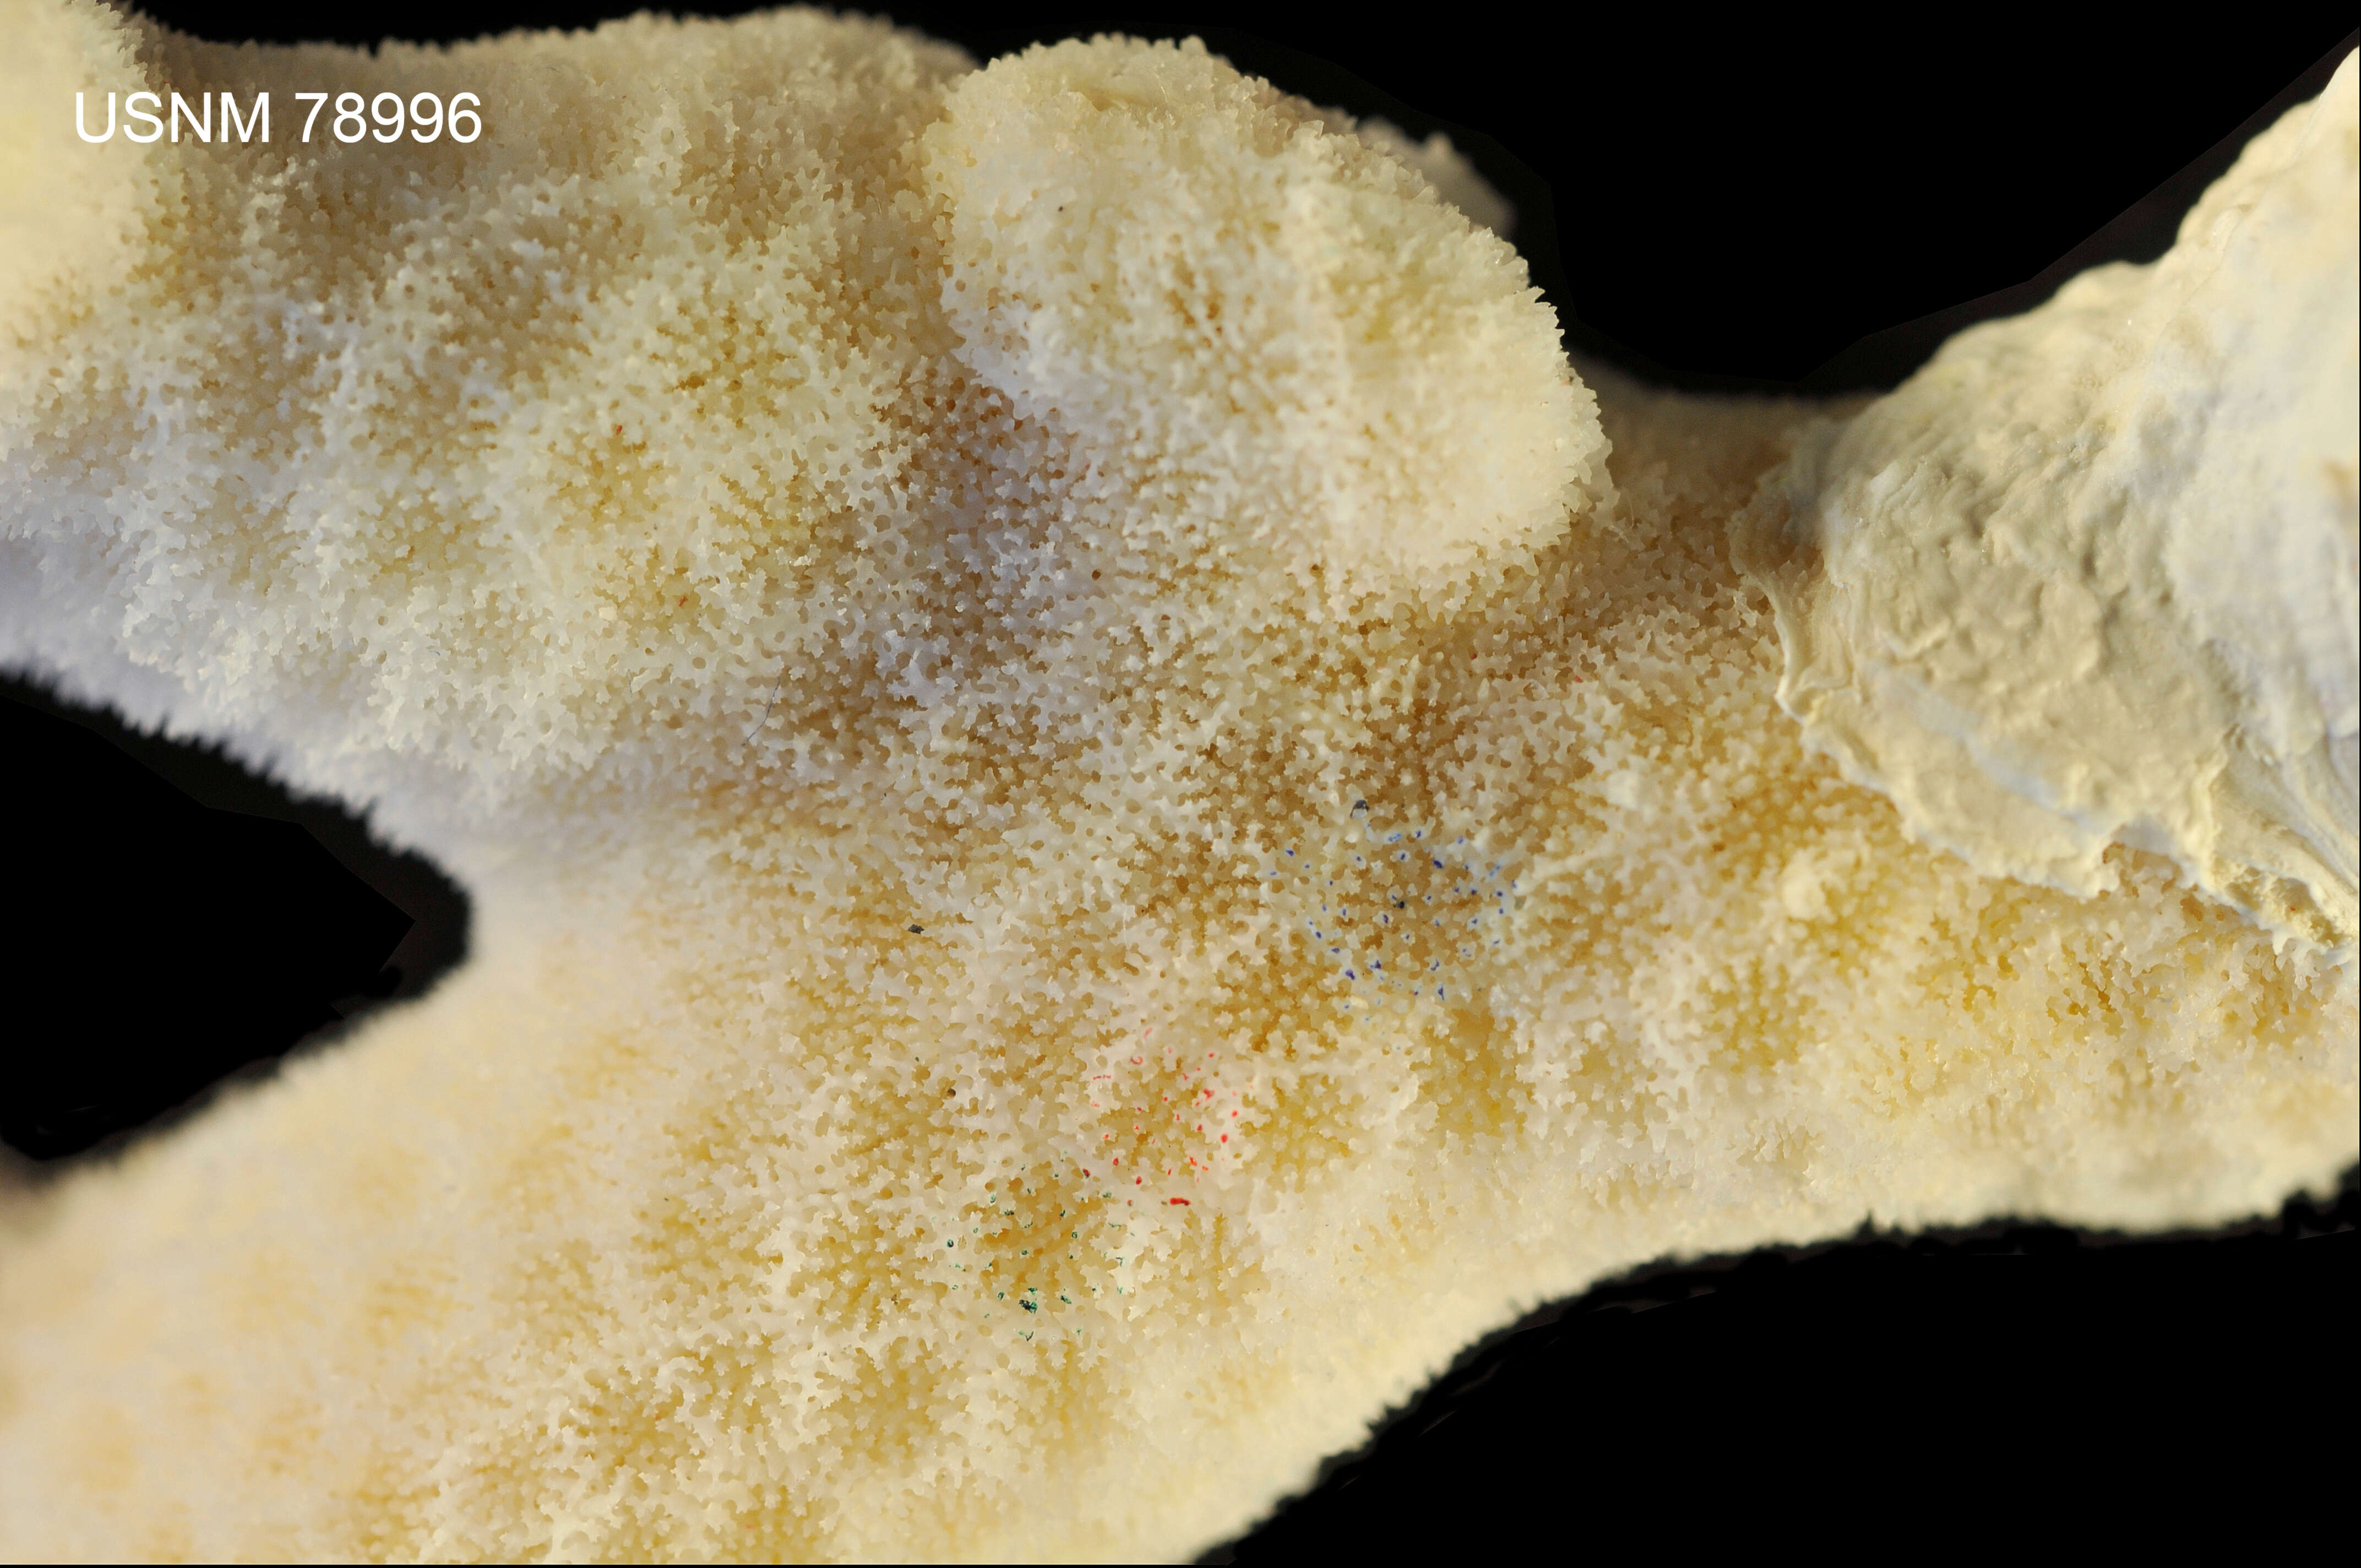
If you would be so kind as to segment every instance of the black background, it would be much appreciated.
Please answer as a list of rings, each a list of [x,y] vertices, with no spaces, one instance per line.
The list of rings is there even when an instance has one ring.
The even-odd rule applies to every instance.
[[[2224,1235],[2133,1241],[2025,1224],[1648,1270],[1548,1310],[1477,1350],[1312,1491],[1215,1559],[1648,1549],[1707,1543],[2122,1547],[2127,1531],[2180,1533],[2234,1521],[2247,1551],[2325,1527],[2349,1513],[2356,1185]],[[2250,6],[2189,29],[2114,7],[2092,19],[1769,11],[1742,23],[1683,7],[1534,25],[1520,6],[1409,13],[1205,6],[1172,11],[1011,6],[895,8],[892,15],[984,58],[1032,41],[1103,30],[1186,36],[1309,98],[1451,136],[1520,210],[1516,237],[1576,347],[1687,388],[1829,390],[1891,386],[1965,323],[2028,307],[2084,265],[2160,255],[2181,213],[2254,132],[2320,87],[2350,40],[2344,10]],[[377,849],[357,819],[327,804],[295,801],[209,751],[159,742],[9,682],[0,685],[0,817],[10,837],[0,1140],[54,1170],[117,1146],[230,1074],[261,1072],[293,1042],[332,1050],[343,1018],[424,988],[466,951],[467,901],[427,863]],[[168,2],[146,8],[168,24],[214,38],[456,38],[518,26],[580,26],[635,6],[489,4],[459,6],[357,4],[309,12]]]

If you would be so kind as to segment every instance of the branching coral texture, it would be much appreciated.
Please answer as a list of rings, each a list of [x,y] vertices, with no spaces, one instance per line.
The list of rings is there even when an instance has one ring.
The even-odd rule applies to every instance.
[[[1727,528],[1820,407],[1663,396],[1571,366],[1514,250],[1435,192],[1488,199],[1445,151],[1355,128],[1191,49],[1102,39],[972,64],[906,33],[805,11],[362,55],[195,44],[76,0],[0,0],[0,115],[62,92],[308,89],[482,93],[499,118],[473,145],[92,147],[27,121],[0,192],[0,661],[172,732],[218,735],[294,786],[366,801],[385,835],[434,854],[476,896],[478,952],[436,992],[113,1163],[17,1199],[0,1224],[0,1551],[12,1557],[1173,1558],[1240,1530],[1473,1339],[1527,1306],[1647,1258],[2011,1212],[2131,1227],[2224,1221],[2328,1182],[2356,1153],[2352,980],[2180,884],[2165,858],[2109,849],[2116,886],[2089,897],[1993,876],[1910,839],[1890,801],[1811,753],[1778,703],[1780,634],[1727,543]]]

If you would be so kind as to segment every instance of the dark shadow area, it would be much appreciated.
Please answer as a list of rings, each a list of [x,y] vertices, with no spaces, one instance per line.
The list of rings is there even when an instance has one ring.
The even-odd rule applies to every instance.
[[[1369,1448],[1325,1465],[1316,1487],[1203,1562],[1520,1561],[1636,1531],[1706,1544],[1792,1531],[1801,1544],[1839,1523],[1917,1509],[1914,1546],[2072,1541],[2171,1520],[2191,1528],[2231,1512],[2248,1523],[2257,1548],[2295,1536],[2308,1507],[2334,1496],[2349,1476],[2352,1378],[2345,1345],[2361,1300],[2356,1180],[2350,1172],[2332,1203],[2292,1202],[2273,1221],[2212,1236],[2136,1240],[2026,1223],[1752,1255],[1640,1273],[1546,1308],[1472,1351],[1383,1426]]]
[[[12,883],[4,946],[16,1023],[0,1057],[0,1141],[38,1162],[111,1146],[161,1116],[202,1100],[219,1080],[265,1070],[299,1040],[338,1027],[386,1002],[418,995],[465,956],[468,904],[463,893],[421,857],[393,854],[371,840],[361,819],[327,802],[297,800],[215,751],[135,733],[110,714],[67,707],[25,682],[0,679],[0,818],[10,825]]]
[[[1954,334],[1979,322],[2022,313],[2048,301],[2065,282],[2092,267],[2110,262],[2148,263],[2161,257],[2176,240],[2180,221],[2208,187],[2228,171],[2248,142],[2296,105],[2318,96],[2359,35],[2350,33],[2206,150],[2050,264],[2026,280],[1868,334],[1828,360],[1800,382],[1796,389],[1812,394],[1892,388],[1922,365]]]

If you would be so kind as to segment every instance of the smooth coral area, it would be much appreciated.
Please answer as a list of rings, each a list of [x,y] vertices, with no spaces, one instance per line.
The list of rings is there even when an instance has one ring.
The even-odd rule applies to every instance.
[[[2350,967],[2356,961],[2356,824],[2361,809],[2361,58],[2348,52],[2322,93],[2257,137],[2181,222],[2179,243],[2158,263],[2092,268],[2037,309],[1962,332],[1904,386],[1850,421],[1827,420],[1804,440],[1741,528],[1740,545],[1777,607],[1788,655],[1780,698],[1817,748],[1894,801],[1913,832],[1986,871],[2087,894],[2113,884],[2112,844],[2166,854],[2189,883],[2288,940]]]
[[[484,93],[489,129],[474,146],[67,149],[148,164],[129,263],[0,293],[0,662],[370,806],[382,832],[447,864],[476,899],[477,951],[441,988],[190,1123],[0,1211],[0,1553],[13,1558],[1175,1560],[1244,1530],[1473,1340],[1530,1306],[1646,1259],[2012,1213],[2133,1228],[2223,1222],[2330,1181],[2356,1155],[2354,991],[2126,849],[2094,898],[1992,877],[1907,838],[1891,803],[1812,754],[1778,705],[1779,631],[1730,559],[1727,526],[1818,408],[1662,396],[1568,361],[1513,249],[1439,196],[1394,137],[1364,134],[1192,49],[1103,39],[970,64],[912,36],[806,12],[356,55],[201,46],[66,0],[0,0],[0,19],[67,54],[95,38],[157,83]]]

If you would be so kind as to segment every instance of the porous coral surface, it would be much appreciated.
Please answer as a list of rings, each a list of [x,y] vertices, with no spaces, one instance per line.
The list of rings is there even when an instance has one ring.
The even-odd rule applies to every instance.
[[[1783,652],[1768,606],[1731,564],[1727,528],[1816,408],[1659,395],[1568,363],[1512,249],[1440,199],[1404,151],[1188,49],[1106,40],[970,63],[904,33],[804,12],[364,55],[201,46],[72,1],[8,0],[7,23],[98,86],[482,93],[491,125],[471,146],[90,148],[75,181],[0,197],[79,205],[50,249],[0,258],[0,659],[148,724],[220,737],[297,788],[336,791],[453,870],[475,896],[476,952],[435,991],[173,1131],[0,1209],[0,1552],[16,1558],[1179,1558],[1240,1530],[1477,1337],[1529,1306],[1645,1259],[2011,1213],[2136,1227],[2225,1221],[2330,1180],[2356,1154],[2354,991],[2125,848],[2093,898],[1988,876],[1907,838],[1891,804],[1807,751],[1775,700]]]

